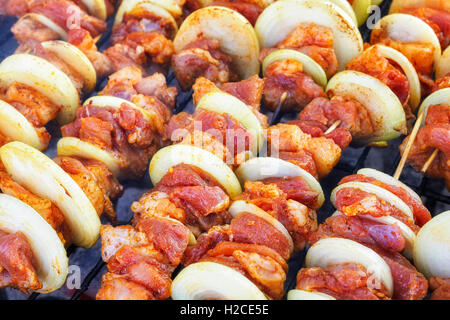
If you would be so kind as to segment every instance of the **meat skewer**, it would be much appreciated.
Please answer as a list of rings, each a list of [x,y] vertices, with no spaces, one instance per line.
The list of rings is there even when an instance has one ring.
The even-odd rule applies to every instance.
[[[52,161],[38,151],[18,142],[9,143],[0,149],[0,156],[5,167],[0,172],[0,187],[3,192],[20,199],[32,207],[56,230],[59,242],[67,246],[73,243],[87,248],[92,246],[98,238],[100,230],[99,216],[104,212],[112,222],[117,222],[112,200],[120,196],[123,189],[116,178],[140,178],[146,169],[149,158],[164,142],[162,138],[164,125],[169,120],[170,110],[174,104],[176,89],[166,87],[164,76],[158,73],[143,79],[139,69],[127,68],[112,76],[100,96],[92,97],[77,111],[75,121],[62,127],[63,137],[58,143],[58,157]],[[10,260],[4,258],[0,265],[9,267]],[[68,270],[60,275],[64,277],[58,287],[62,285]],[[27,262],[24,256],[18,261]]]
[[[329,2],[321,1],[317,2],[309,1],[295,2],[290,1],[286,2],[276,2],[267,7],[256,23],[255,28],[261,44],[260,60],[263,64],[263,72],[266,79],[266,86],[264,92],[265,105],[271,110],[275,110],[276,104],[282,92],[287,91],[289,95],[282,111],[299,111],[312,100],[317,97],[325,96],[324,90],[328,79],[332,77],[338,70],[342,70],[346,64],[361,52],[363,47],[362,39],[358,29],[351,19],[336,6]],[[346,21],[345,26],[339,22]]]
[[[179,144],[161,149],[153,158],[150,167],[150,175],[155,188],[143,195],[132,207],[134,213],[133,226],[122,226],[114,228],[108,225],[103,226],[101,231],[102,241],[102,257],[108,264],[108,272],[102,277],[102,285],[97,294],[98,300],[147,299],[165,299],[169,297],[171,284],[170,275],[180,262],[189,243],[195,243],[195,237],[192,233],[196,234],[215,225],[220,225],[228,221],[229,217],[227,210],[231,197],[241,193],[241,188],[239,182],[229,167],[219,158],[207,151],[195,146]]]
[[[407,160],[409,152],[414,142],[416,136],[420,127],[424,114],[422,111],[418,116],[416,120],[416,122],[411,132],[410,137],[406,145],[400,161],[394,174],[393,177],[398,180],[399,179]]]
[[[172,59],[172,67],[179,84],[183,90],[189,89],[198,77],[204,77],[218,85],[227,82],[234,82],[246,79],[259,73],[259,63],[258,59],[259,49],[259,43],[253,28],[249,22],[238,12],[228,8],[212,6],[196,10],[185,19],[176,35],[174,42],[175,53]],[[214,28],[209,27],[214,24]]]
[[[369,248],[378,254],[387,264],[392,276],[393,286],[393,295],[377,295],[370,286],[366,289],[364,283],[358,282],[365,279],[357,276],[361,257],[356,257],[352,260],[339,261],[342,267],[332,267],[332,263],[324,264],[308,263],[307,257],[307,267],[320,267],[320,269],[310,268],[300,270],[298,277],[297,289],[322,292],[339,299],[359,299],[392,297],[394,299],[423,299],[427,294],[428,284],[424,276],[417,271],[407,258],[411,259],[415,250],[416,234],[431,218],[429,211],[424,207],[418,195],[405,185],[390,176],[373,169],[360,169],[357,174],[344,178],[332,192],[331,201],[338,211],[323,224],[319,226],[318,231],[310,235],[309,240],[311,244],[319,246],[323,240],[330,240],[336,238],[342,238],[354,241]],[[339,277],[340,272],[348,274],[351,285],[345,288],[334,287],[332,282],[335,277]],[[323,261],[333,261],[341,256],[337,253],[329,252],[327,258]],[[375,271],[371,269],[369,273]]]
[[[230,204],[230,199],[241,193],[240,183],[230,168],[235,164],[234,160],[238,150],[244,152],[258,150],[260,143],[260,124],[250,107],[239,99],[218,89],[212,82],[200,77],[194,87],[194,100],[198,110],[194,115],[198,123],[206,126],[201,128],[187,125],[188,121],[193,121],[188,114],[180,114],[173,117],[168,125],[168,134],[177,144],[162,149],[153,156],[149,170],[154,187],[131,206],[134,213],[133,226],[112,227],[102,226],[102,257],[108,264],[109,272],[103,276],[101,288],[97,294],[97,299],[167,299],[170,295],[170,275],[180,262],[189,243],[195,243],[195,236],[212,228],[228,223],[231,218],[227,210]],[[232,138],[230,144],[216,136],[208,133],[208,124],[219,123],[229,124]],[[236,94],[240,91],[237,83],[224,86]],[[249,86],[247,79],[242,85]],[[226,104],[227,109],[220,108]],[[241,145],[245,149],[237,149]],[[150,279],[158,279],[155,283]]]
[[[25,292],[31,290],[44,293],[55,290],[63,285],[68,272],[67,257],[63,247],[73,244],[86,248],[92,247],[99,237],[100,225],[100,216],[105,212],[110,218],[114,218],[114,210],[111,205],[111,199],[123,190],[104,164],[94,161],[83,161],[75,159],[64,159],[58,158],[53,161],[39,151],[18,141],[8,143],[0,148],[1,169],[0,174],[0,188],[3,193],[2,202],[6,199],[8,211],[1,210],[2,227],[1,236],[2,256],[0,260],[1,277],[0,286],[12,286]]]
[[[261,55],[265,80],[264,100],[270,109],[271,101],[277,101],[284,91],[289,91],[288,99],[282,107],[289,109],[307,106],[299,113],[299,121],[295,122],[308,133],[325,133],[332,125],[336,126],[340,119],[342,129],[336,133],[332,130],[327,133],[340,136],[338,145],[346,148],[352,138],[356,144],[379,144],[398,136],[402,132],[406,133],[406,127],[402,124],[406,113],[399,110],[399,102],[388,89],[378,83],[373,85],[384,91],[380,96],[392,98],[389,104],[395,107],[386,112],[394,111],[395,115],[391,118],[395,123],[392,135],[386,133],[387,139],[375,138],[378,134],[371,130],[373,124],[378,122],[379,111],[371,110],[365,98],[358,97],[357,90],[350,88],[350,82],[365,87],[365,81],[359,73],[339,73],[327,83],[327,78],[333,75],[340,68],[350,65],[359,71],[364,63],[355,61],[362,50],[363,44],[358,30],[350,21],[341,33],[330,30],[339,30],[338,21],[347,19],[331,4],[302,2],[290,3],[274,3],[264,10],[255,27],[263,48]],[[386,56],[386,68],[388,64],[388,58],[395,57],[408,75],[414,80],[406,91],[411,91],[414,103],[418,103],[418,79],[414,77],[415,71],[405,57],[392,49],[381,50]],[[291,99],[306,95],[295,91],[306,76],[315,80],[314,85],[319,88],[316,95],[308,96],[303,104]],[[291,69],[295,69],[296,63],[304,68],[302,77],[290,75]],[[275,75],[266,74],[266,70],[274,66],[280,70]],[[348,83],[342,91],[337,94],[335,87],[341,82]],[[386,84],[393,86],[381,74],[371,73]],[[290,83],[295,90],[291,92],[288,88],[278,85],[278,81],[283,84]],[[349,122],[351,110],[355,110],[355,116],[351,117],[361,124]],[[314,19],[319,13],[328,19]],[[328,57],[325,61],[318,58],[324,55]],[[327,94],[332,101],[324,100]],[[339,108],[341,112],[331,111]],[[343,139],[345,129],[347,138]],[[313,53],[322,52],[319,56]],[[409,83],[405,78],[404,85]],[[319,85],[324,85],[324,91]]]
[[[431,92],[434,86],[434,82],[432,76],[434,71],[441,56],[441,52],[446,47],[441,48],[441,44],[438,37],[440,28],[437,25],[425,22],[418,17],[409,14],[401,13],[392,13],[382,18],[377,24],[371,34],[371,44],[382,44],[396,49],[405,55],[415,67],[421,83],[422,96],[425,97]],[[408,33],[408,37],[404,36]]]
[[[367,247],[352,240],[343,238],[327,238],[317,241],[308,251],[305,260],[305,268],[301,269],[297,276],[297,285],[295,289],[289,291],[287,299],[292,300],[388,300],[392,297],[394,284],[391,270],[388,265],[378,253]],[[340,282],[343,276],[346,280],[345,288]]]
[[[168,140],[164,140],[165,128],[170,118],[177,92],[176,88],[167,88],[164,75],[157,73],[144,78],[139,68],[127,67],[111,75],[105,88],[96,96],[85,101],[82,107],[78,109],[75,120],[61,128],[63,138],[58,141],[57,147],[58,155],[64,157],[75,157],[83,159],[94,160],[104,163],[117,179],[140,179],[146,170],[149,160],[158,149],[168,144]]]
[[[285,261],[295,252],[304,248],[308,234],[316,229],[317,225],[315,210],[321,207],[324,199],[320,184],[307,172],[292,164],[276,158],[254,158],[241,165],[236,172],[245,189],[243,193],[235,198],[229,210],[233,218],[229,225],[211,229],[199,237],[197,243],[187,249],[183,264],[186,268],[178,274],[172,285],[172,299],[279,299],[284,295],[283,284],[286,277],[287,266]],[[215,279],[225,277],[225,281]],[[241,290],[231,289],[236,286]]]
[[[18,52],[24,52],[28,47],[36,42],[42,42],[52,40],[68,40],[68,33],[73,29],[82,29],[89,33],[92,38],[97,39],[106,31],[106,18],[112,14],[114,9],[114,1],[106,0],[86,0],[80,1],[58,0],[7,0],[5,6],[4,13],[19,17],[19,20],[15,23],[11,29],[19,43]]]
[[[41,150],[46,149],[51,138],[45,127],[48,122],[57,119],[59,123],[64,124],[74,119],[81,97],[95,89],[96,75],[93,66],[84,54],[74,46],[62,41],[48,41],[41,44],[36,44],[33,54],[15,54],[5,59],[0,64],[0,81],[1,117],[3,122],[1,144],[16,140],[26,143]]]
[[[450,20],[450,7],[447,1],[433,0],[408,0],[404,1],[398,0],[394,0],[391,5],[389,13],[406,13],[418,17],[432,27],[435,31],[439,38],[440,43],[443,51],[450,45],[450,29],[448,23]]]
[[[381,81],[391,89],[399,99],[405,110],[408,120],[412,118],[420,103],[421,97],[421,90],[419,77],[412,63],[398,50],[382,45],[378,44],[369,47],[362,53],[346,65],[346,69],[363,72],[376,78]]]
[[[123,1],[118,9],[114,22],[111,38],[111,46],[100,54],[91,35],[83,29],[76,29],[69,31],[69,41],[85,53],[92,62],[99,76],[105,76],[127,67],[133,67],[141,69],[143,75],[149,75],[155,72],[167,74],[174,48],[172,41],[178,30],[176,19],[180,18],[182,12],[181,5],[173,1],[164,1],[157,3],[152,3],[143,0]]]
[[[431,177],[439,178],[443,177],[448,187],[448,168],[446,150],[448,143],[446,140],[448,133],[448,111],[450,99],[450,88],[444,88],[433,93],[424,100],[419,111],[419,116],[414,129],[410,136],[407,137],[399,147],[402,154],[402,159],[396,172],[396,177],[401,174],[402,166],[408,160],[414,168],[419,171],[425,169]]]
[[[259,112],[263,83],[256,75],[248,79],[238,82],[225,83],[219,89],[215,84],[203,77],[198,78],[193,87],[193,99],[196,109],[193,114],[182,112],[172,117],[167,127],[166,134],[168,139],[175,143],[181,142],[187,144],[200,145],[222,158],[224,162],[232,166],[238,165],[247,159],[255,156],[260,152],[264,142],[263,131],[267,126],[267,117]]]

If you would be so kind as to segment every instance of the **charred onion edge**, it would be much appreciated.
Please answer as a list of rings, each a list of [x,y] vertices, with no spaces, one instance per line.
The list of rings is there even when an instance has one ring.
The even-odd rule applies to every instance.
[[[386,288],[390,297],[392,296],[394,287],[392,275],[389,267],[387,264],[376,252],[369,248],[354,241],[341,238],[326,238],[320,240],[310,247],[306,255],[305,264],[307,268],[316,267],[326,268],[335,265],[347,263],[354,263],[359,264],[365,267],[367,271],[374,275],[376,275]]]
[[[311,189],[319,193],[317,201],[319,206],[322,206],[325,200],[324,194],[321,186],[315,177],[305,170],[287,161],[278,158],[268,157],[257,157],[249,160],[240,165],[236,170],[235,173],[242,185],[247,181],[259,181],[268,178],[275,177],[279,178],[288,177],[301,177],[308,185]]]
[[[157,184],[171,168],[179,164],[185,164],[194,166],[199,168],[213,177],[226,191],[231,198],[239,195],[242,191],[239,181],[233,172],[220,158],[205,150],[194,146],[177,144],[160,149],[153,157],[149,166],[149,173],[153,186]]]
[[[48,293],[59,289],[64,283],[68,273],[68,258],[63,244],[54,229],[32,208],[23,202],[11,196],[4,194],[0,194],[0,230],[10,233],[20,232],[24,234],[27,239],[33,253],[36,263],[36,270],[38,277],[42,284],[42,288],[36,291],[40,293]]]
[[[84,248],[89,248],[93,246],[99,237],[100,224],[100,220],[95,209],[87,196],[75,181],[63,169],[41,152],[27,145],[20,142],[11,142],[0,148],[0,158],[7,171],[15,181],[40,197],[51,200],[61,211],[64,215],[65,221],[69,227],[73,239],[73,243]]]
[[[209,299],[232,300],[268,300],[263,292],[251,281],[239,272],[229,267],[213,262],[199,262],[190,265],[183,269],[176,277],[173,281],[171,289],[172,293],[171,295],[173,300],[202,300]]]

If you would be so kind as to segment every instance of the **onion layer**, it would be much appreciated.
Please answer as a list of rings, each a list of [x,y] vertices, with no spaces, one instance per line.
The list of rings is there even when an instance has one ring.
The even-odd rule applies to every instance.
[[[208,299],[229,300],[268,300],[258,287],[243,275],[231,268],[217,263],[209,262],[201,262],[192,264],[182,270],[173,281],[171,290],[172,292],[172,299],[177,300],[204,300]]]
[[[354,263],[364,266],[371,277],[376,277],[372,280],[380,281],[386,288],[390,297],[393,293],[393,278],[389,267],[387,264],[375,251],[356,242],[351,240],[340,238],[326,238],[315,243],[308,251],[305,260],[306,267],[318,267],[325,268],[339,264]]]
[[[64,246],[54,229],[31,207],[19,200],[11,196],[4,194],[0,194],[0,230],[10,233],[20,232],[24,234],[30,244],[36,263],[36,270],[38,277],[42,284],[42,288],[36,291],[42,293],[46,293],[54,291],[60,288],[64,283],[68,273],[68,260]]]
[[[354,142],[360,144],[368,144],[378,142],[387,141],[399,137],[406,128],[406,116],[402,105],[397,96],[383,83],[375,78],[360,72],[348,70],[338,73],[328,82],[327,89],[327,93],[332,96],[337,95],[350,97],[356,100],[364,106],[365,106],[370,116],[374,129],[372,136]]]
[[[228,195],[232,198],[240,194],[242,191],[239,181],[233,172],[220,158],[209,152],[198,147],[187,145],[177,144],[160,149],[152,158],[149,168],[149,172],[152,183],[156,185],[171,168],[182,163],[197,167],[214,177],[219,184],[227,191]]]
[[[95,209],[87,196],[73,179],[60,167],[45,155],[37,150],[20,142],[11,142],[0,148],[0,158],[7,171],[15,181],[40,197],[51,200],[62,212],[69,227],[73,239],[73,243],[82,247],[89,248],[94,245],[98,238],[100,229],[100,220]]]

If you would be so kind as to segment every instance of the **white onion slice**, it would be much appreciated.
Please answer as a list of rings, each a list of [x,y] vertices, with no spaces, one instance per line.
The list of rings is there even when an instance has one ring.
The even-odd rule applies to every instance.
[[[436,216],[422,227],[417,236],[416,243],[414,249],[414,263],[418,270],[429,278],[431,277],[450,278],[450,211],[446,211]]]
[[[251,134],[255,143],[252,153],[256,155],[264,143],[263,134],[263,130],[258,119],[246,104],[232,95],[224,92],[214,91],[204,95],[197,104],[196,108],[212,111],[221,114],[227,114],[244,126],[249,134]]]
[[[323,204],[325,200],[324,194],[321,186],[315,177],[305,170],[287,161],[278,158],[266,157],[257,157],[249,160],[239,166],[235,172],[242,185],[246,181],[259,181],[267,178],[276,177],[280,178],[287,177],[302,177],[304,180],[312,190],[317,191],[319,194],[317,201],[319,206]]]
[[[439,40],[433,29],[426,23],[419,18],[408,14],[394,13],[386,16],[379,20],[377,24],[374,27],[375,30],[379,29],[390,39],[407,43],[431,43],[434,48],[434,66],[436,67],[441,55],[441,48]]]
[[[41,150],[45,149],[47,145],[46,144],[37,133],[36,129],[30,121],[15,108],[9,104],[1,100],[0,101],[0,132],[6,137],[14,141],[19,141],[34,147],[35,148]]]
[[[11,196],[4,194],[0,194],[0,230],[4,231],[8,233],[22,232],[28,240],[36,262],[36,271],[39,279],[43,286],[36,292],[45,293],[54,291],[60,288],[64,283],[68,273],[68,260],[65,249],[55,230],[31,207],[19,200]]]
[[[58,56],[62,61],[73,69],[77,71],[83,78],[84,82],[84,88],[86,92],[90,92],[94,90],[97,82],[97,78],[96,71],[92,64],[85,54],[80,50],[76,47],[67,42],[59,40],[54,40],[50,41],[46,41],[41,43],[45,50],[54,54]]]
[[[311,76],[316,83],[323,87],[326,87],[327,81],[327,77],[325,72],[321,66],[311,58],[305,54],[295,50],[289,49],[280,49],[269,54],[264,60],[262,69],[264,74],[267,67],[271,64],[276,61],[291,59],[300,62],[303,66],[305,73]]]
[[[100,220],[95,209],[87,196],[75,181],[60,167],[45,155],[37,150],[20,142],[11,142],[0,148],[0,157],[7,171],[15,181],[40,197],[51,200],[62,212],[69,227],[73,239],[73,243],[82,247],[89,248],[94,245],[98,238],[100,227]]]
[[[369,168],[363,168],[359,170],[358,169],[357,174],[358,174],[373,178],[382,182],[386,184],[392,185],[400,188],[407,192],[410,196],[414,198],[421,203],[422,203],[422,201],[419,195],[413,190],[405,184],[389,175],[375,169]]]
[[[229,300],[268,300],[258,287],[242,274],[226,266],[217,263],[209,262],[200,262],[192,264],[185,268],[177,275],[172,284],[172,299],[177,300],[204,300],[208,299]]]
[[[390,9],[390,13],[400,12],[403,8],[431,8],[448,12],[450,12],[450,2],[446,0],[393,0]]]
[[[350,263],[355,263],[364,266],[376,284],[377,281],[381,282],[387,290],[390,297],[393,293],[393,278],[389,267],[387,264],[375,251],[356,242],[351,240],[339,238],[327,238],[317,241],[308,251],[305,260],[306,267],[318,267],[325,268],[341,264]]]
[[[285,39],[288,34],[299,25],[303,23],[313,23],[331,28],[334,36],[334,48],[339,64],[339,70],[343,70],[346,64],[352,60],[363,51],[363,43],[360,32],[350,17],[339,7],[330,2],[320,1],[305,0],[301,1],[277,1],[265,9],[259,17],[255,25],[255,29],[260,43],[261,48],[269,48],[273,47]]]
[[[303,290],[294,289],[289,291],[287,296],[287,300],[336,300],[335,298],[327,294],[315,291],[311,292]]]
[[[420,107],[418,114],[424,112],[424,115],[422,119],[422,124],[420,125],[424,127],[426,119],[428,110],[430,106],[439,105],[443,104],[446,105],[450,105],[450,88],[445,88],[434,92],[431,94],[425,99],[423,101]]]
[[[79,105],[79,98],[78,93],[73,84],[68,76],[57,68],[52,64],[44,59],[28,54],[14,54],[3,60],[0,64],[0,88],[8,87],[15,82],[21,83],[31,87],[38,91],[49,99],[54,105],[62,107],[57,118],[61,124],[65,124],[75,119],[76,111]]]
[[[98,18],[98,19],[105,20],[107,19],[107,11],[105,1],[108,1],[106,0],[81,0],[81,1],[86,7],[89,14],[94,16]]]
[[[239,181],[231,169],[219,158],[213,154],[196,146],[177,144],[160,149],[152,158],[149,168],[149,172],[152,183],[156,185],[170,169],[178,164],[185,164],[192,165],[201,169],[212,176],[227,192],[230,197],[232,198],[240,194],[242,191]]]
[[[378,198],[385,201],[399,210],[409,218],[414,223],[414,216],[412,211],[407,204],[398,197],[385,189],[370,183],[362,182],[349,182],[342,184],[333,189],[330,198],[330,200],[335,207],[336,203],[336,196],[338,191],[347,188],[352,188],[361,190],[368,193],[373,194]]]
[[[206,38],[212,38],[220,41],[220,50],[232,58],[233,64],[238,72],[241,79],[246,79],[254,75],[259,73],[259,45],[257,37],[251,24],[238,12],[228,8],[212,6],[197,10],[190,14],[184,21],[180,27],[175,38],[174,43],[175,51],[179,52],[191,43],[197,40],[201,37]]]
[[[367,110],[374,128],[373,134],[369,137],[355,141],[359,144],[369,144],[375,142],[387,141],[399,137],[406,127],[406,116],[402,105],[398,98],[384,83],[373,77],[357,71],[348,70],[339,73],[329,80],[327,87],[327,93],[331,96],[345,96],[353,98],[363,105]]]

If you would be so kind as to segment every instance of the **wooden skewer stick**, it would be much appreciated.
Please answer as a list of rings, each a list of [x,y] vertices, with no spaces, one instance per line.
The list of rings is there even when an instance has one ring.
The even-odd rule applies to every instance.
[[[342,121],[340,120],[338,120],[331,125],[333,126],[330,126],[324,134],[326,135],[332,132],[340,125]]]
[[[277,122],[285,101],[288,95],[288,92],[284,91],[286,92],[283,92],[278,101],[277,106],[274,112],[270,122],[270,125],[274,125]]]
[[[424,114],[424,112],[421,112],[418,116],[412,131],[409,137],[401,159],[393,177],[398,180],[400,176],[405,164],[408,157],[408,155],[413,144],[417,134],[420,128]]]
[[[438,154],[439,150],[437,149],[435,149],[431,156],[429,158],[424,165],[421,170],[422,173],[425,173],[428,169]]]

